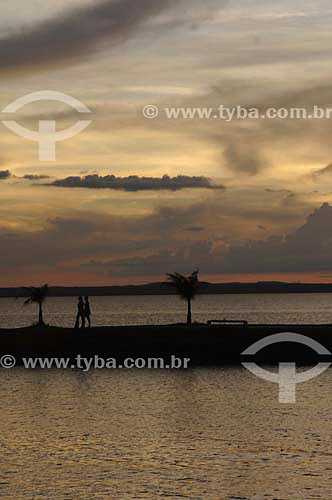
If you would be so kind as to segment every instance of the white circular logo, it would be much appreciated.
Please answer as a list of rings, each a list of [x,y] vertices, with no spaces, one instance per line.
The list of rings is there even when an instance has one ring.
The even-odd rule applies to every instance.
[[[56,120],[39,120],[39,131],[37,132],[27,129],[14,121],[1,121],[5,126],[18,135],[31,140],[39,142],[39,161],[55,161],[56,157],[55,150],[56,142],[70,138],[78,134],[91,124],[91,121],[85,120],[81,120],[71,127],[62,131],[56,131]],[[16,100],[1,111],[4,113],[14,113],[26,104],[42,100],[48,100],[59,101],[69,105],[75,109],[80,113],[92,113],[86,106],[76,99],[66,94],[55,91],[39,91],[24,96]]]

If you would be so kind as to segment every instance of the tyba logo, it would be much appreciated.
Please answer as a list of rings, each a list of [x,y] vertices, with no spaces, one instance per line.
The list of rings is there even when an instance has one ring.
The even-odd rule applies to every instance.
[[[85,120],[80,120],[74,125],[63,131],[56,131],[56,120],[39,120],[39,132],[26,129],[14,121],[1,121],[6,127],[18,135],[25,138],[39,143],[39,161],[55,161],[56,157],[56,142],[68,139],[78,134],[91,124],[91,121]],[[76,99],[64,93],[53,91],[40,91],[28,94],[16,100],[1,111],[4,113],[15,113],[26,104],[43,100],[48,100],[59,101],[69,105],[80,113],[92,113],[86,106]]]
[[[320,362],[313,368],[304,372],[296,373],[296,363],[279,363],[279,373],[274,373],[261,368],[255,363],[248,362],[243,362],[242,365],[256,376],[279,385],[279,402],[284,403],[295,403],[296,399],[296,384],[307,381],[323,373],[332,363],[327,362]],[[294,333],[286,332],[269,336],[258,341],[245,350],[241,355],[254,355],[263,348],[272,344],[283,342],[290,342],[303,344],[311,348],[319,355],[332,355],[326,348],[316,341],[308,337]]]

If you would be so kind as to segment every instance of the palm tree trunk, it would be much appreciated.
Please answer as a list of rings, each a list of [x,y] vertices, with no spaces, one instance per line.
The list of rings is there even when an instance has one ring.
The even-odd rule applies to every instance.
[[[44,325],[43,317],[42,304],[43,303],[39,302],[39,323],[37,324],[42,325]]]
[[[192,322],[191,305],[191,299],[187,299],[187,307],[188,305],[187,314],[187,323],[189,326]]]

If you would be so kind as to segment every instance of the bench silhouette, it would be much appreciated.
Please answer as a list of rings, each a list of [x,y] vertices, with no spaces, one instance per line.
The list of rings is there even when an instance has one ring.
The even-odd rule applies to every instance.
[[[239,324],[244,326],[248,326],[248,321],[244,320],[230,320],[224,319],[222,320],[210,320],[206,323],[209,325],[216,324]]]

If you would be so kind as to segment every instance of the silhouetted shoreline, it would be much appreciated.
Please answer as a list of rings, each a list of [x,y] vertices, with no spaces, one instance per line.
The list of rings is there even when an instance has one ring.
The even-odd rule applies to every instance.
[[[249,359],[240,355],[245,349],[261,338],[277,333],[286,332],[298,333],[313,338],[332,352],[332,324],[324,325],[282,325],[210,326],[203,324],[192,325],[176,324],[178,325],[138,326],[108,326],[83,329],[76,329],[53,327],[34,327],[0,330],[0,356],[11,354],[19,360],[24,357],[64,357],[73,359],[78,355],[91,358],[96,355],[105,358],[115,358],[119,361],[128,358],[147,358],[152,357],[168,359],[173,355],[179,358],[190,358],[189,368],[196,366],[219,366],[229,364],[238,364]],[[287,342],[283,342],[266,348],[254,357],[256,362],[277,363],[281,361],[296,361],[300,363],[318,362],[318,355],[306,346]],[[320,356],[319,361],[323,361],[324,356]]]
[[[268,282],[244,283],[214,283],[200,282],[199,294],[239,294],[262,293],[332,293],[332,283],[298,283],[274,282],[266,281]],[[64,287],[60,286],[50,286],[48,295],[51,297],[89,296],[106,296],[149,295],[173,295],[177,293],[166,281],[159,283],[151,283],[140,285],[99,286]],[[0,288],[0,297],[24,297],[28,294],[23,287],[10,287],[6,288]]]

